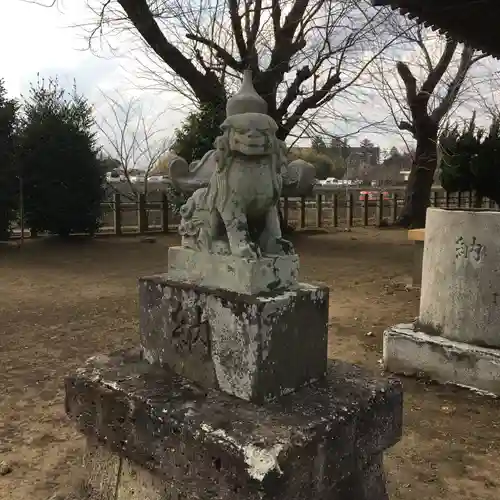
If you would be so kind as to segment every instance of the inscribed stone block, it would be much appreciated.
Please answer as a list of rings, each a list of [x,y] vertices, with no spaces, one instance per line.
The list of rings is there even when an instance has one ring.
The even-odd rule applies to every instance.
[[[218,389],[246,400],[263,401],[294,390],[322,378],[326,372],[327,351],[328,291],[327,287],[302,284],[292,291],[255,295],[245,295],[218,289],[212,289],[171,281],[164,275],[140,279],[140,335],[144,359],[165,366],[205,387]]]

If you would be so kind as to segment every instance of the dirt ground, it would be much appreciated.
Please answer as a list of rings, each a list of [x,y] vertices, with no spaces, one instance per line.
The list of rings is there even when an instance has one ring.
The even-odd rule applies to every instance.
[[[0,471],[0,500],[45,500],[68,489],[81,457],[83,440],[65,417],[63,405],[63,377],[91,355],[138,344],[138,329],[136,281],[139,276],[165,270],[167,246],[177,242],[176,236],[158,238],[155,244],[141,243],[138,238],[100,238],[90,242],[61,243],[54,240],[27,242],[21,250],[0,248],[0,347],[2,368],[0,372],[0,461],[9,468]],[[500,402],[462,390],[404,378],[405,398],[404,439],[385,456],[391,499],[419,500],[434,499],[446,500],[471,499],[492,500],[500,498]],[[404,284],[410,280],[412,249],[401,230],[354,229],[351,233],[339,231],[328,234],[296,234],[294,240],[301,257],[301,279],[326,282],[331,288],[329,355],[361,364],[380,372],[383,329],[395,323],[411,320],[417,315],[418,292],[405,290]]]

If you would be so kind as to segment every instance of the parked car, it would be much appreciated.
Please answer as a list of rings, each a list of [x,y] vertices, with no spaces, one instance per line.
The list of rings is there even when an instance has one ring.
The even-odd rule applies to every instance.
[[[359,201],[363,201],[365,200],[365,196],[368,195],[368,201],[378,201],[381,193],[383,194],[383,197],[384,201],[389,201],[391,198],[391,194],[387,191],[382,191],[384,192],[372,190],[374,191],[361,191],[359,195]]]
[[[106,174],[105,178],[108,183],[120,182],[126,179],[124,175],[119,173],[119,172],[112,171],[107,173]]]
[[[155,175],[148,177],[148,182],[153,183],[161,183],[168,182],[169,178],[167,175]]]

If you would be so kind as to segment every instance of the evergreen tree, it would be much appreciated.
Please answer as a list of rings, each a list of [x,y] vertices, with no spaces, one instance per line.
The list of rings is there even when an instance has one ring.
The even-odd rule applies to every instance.
[[[0,241],[7,240],[10,235],[11,224],[15,217],[18,206],[18,191],[19,181],[15,164],[15,139],[16,117],[17,105],[14,101],[7,98],[3,80],[0,79]]]
[[[175,153],[189,162],[200,160],[206,153],[214,148],[215,139],[222,134],[220,127],[225,118],[225,109],[222,107],[217,107],[210,104],[202,104],[200,109],[189,114],[179,129],[175,130],[175,141],[172,148]]]
[[[368,139],[366,138],[362,140],[360,144],[360,147],[364,149],[371,149],[375,147],[375,145]]]
[[[30,94],[24,105],[24,114],[19,143],[21,174],[23,178],[26,222],[29,227],[38,231],[45,231],[67,237],[71,233],[83,233],[94,234],[98,227],[99,223],[102,194],[103,169],[99,160],[95,134],[92,129],[94,123],[92,109],[85,98],[77,93],[76,88],[70,93],[60,87],[57,80],[38,81],[37,85],[31,87]]]
[[[498,117],[494,119],[488,131],[475,126],[475,113],[470,122],[461,130],[456,126],[452,128],[446,127],[440,138],[441,158],[440,168],[441,172],[441,182],[446,191],[453,192],[474,191],[476,196],[475,201],[476,207],[480,207],[482,198],[486,197],[500,204],[500,121]]]
[[[326,148],[326,144],[324,140],[321,136],[316,136],[311,139],[311,144],[312,148],[315,152],[319,153],[323,152]]]
[[[389,152],[389,158],[396,158],[402,156],[397,148],[398,147],[392,146]]]

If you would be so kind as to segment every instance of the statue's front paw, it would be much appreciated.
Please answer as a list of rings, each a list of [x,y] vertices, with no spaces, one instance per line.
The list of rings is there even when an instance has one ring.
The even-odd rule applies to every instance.
[[[282,253],[286,255],[294,254],[295,252],[293,244],[289,241],[285,239],[281,238],[276,238],[276,242],[277,246],[281,249]]]
[[[239,247],[237,251],[237,255],[242,258],[255,259],[259,258],[259,253],[257,247],[253,245],[247,244],[239,246]]]

